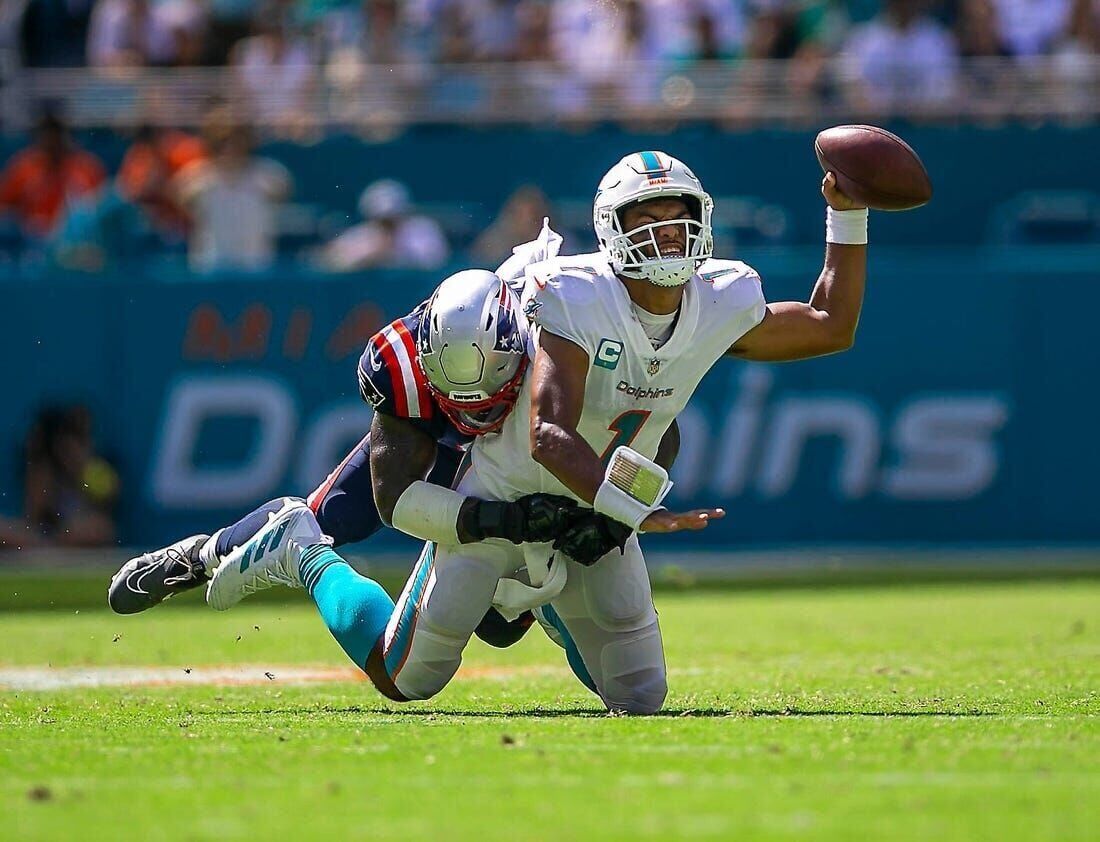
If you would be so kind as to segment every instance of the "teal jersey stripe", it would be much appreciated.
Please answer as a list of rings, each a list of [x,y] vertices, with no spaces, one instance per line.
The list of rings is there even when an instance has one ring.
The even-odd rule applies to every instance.
[[[419,606],[434,559],[435,543],[427,543],[415,569],[415,579],[407,600],[405,601],[393,640],[384,657],[387,674],[392,678],[405,660],[412,641],[412,634],[419,611]]]

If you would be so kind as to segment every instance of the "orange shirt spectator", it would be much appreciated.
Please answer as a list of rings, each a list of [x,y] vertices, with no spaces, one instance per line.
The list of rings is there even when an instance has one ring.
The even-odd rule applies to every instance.
[[[189,223],[189,218],[185,210],[180,206],[170,185],[174,176],[188,165],[206,158],[205,146],[200,139],[181,131],[168,129],[160,130],[146,128],[141,130],[123,158],[116,180],[117,190],[122,197],[141,205],[157,228],[167,233],[185,234]]]
[[[39,123],[34,144],[15,154],[0,174],[0,208],[15,214],[26,233],[36,236],[47,236],[59,221],[67,202],[94,194],[106,181],[106,172],[98,158],[72,144],[63,125],[55,117],[47,117]]]

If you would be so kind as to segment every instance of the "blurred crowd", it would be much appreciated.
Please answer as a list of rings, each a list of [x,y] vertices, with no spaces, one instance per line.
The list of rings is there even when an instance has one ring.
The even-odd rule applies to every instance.
[[[0,516],[0,551],[44,547],[99,547],[113,543],[116,536],[115,506],[120,490],[117,470],[95,449],[92,415],[86,406],[75,404],[43,407],[36,415],[26,435],[18,464],[23,467],[23,513],[13,517]]]
[[[620,83],[623,62],[648,60],[687,67],[699,61],[733,62],[752,58],[790,60],[790,84],[810,89],[821,85],[823,62],[839,55],[860,95],[871,102],[901,98],[933,101],[951,96],[960,57],[1011,57],[1025,63],[1046,55],[1068,64],[1100,52],[1100,0],[554,0],[129,0],[27,0],[17,34],[25,66],[89,66],[104,68],[228,65],[255,109],[252,117],[262,124],[286,117],[302,106],[321,80],[363,80],[372,65],[420,67],[488,62],[542,62],[587,85]]]
[[[211,108],[199,132],[149,126],[138,128],[113,177],[99,158],[79,146],[58,113],[46,112],[39,120],[30,143],[7,160],[0,174],[0,254],[10,259],[38,259],[63,268],[95,273],[115,267],[128,258],[184,252],[190,269],[197,273],[262,271],[270,269],[285,249],[285,217],[294,184],[292,175],[281,163],[256,153],[254,131],[221,105]],[[318,271],[343,272],[372,268],[437,269],[449,263],[454,249],[443,226],[429,215],[417,211],[407,187],[395,180],[380,179],[364,186],[358,201],[358,217],[329,225],[330,233],[293,250],[289,257]],[[525,186],[506,201],[499,218],[479,238],[462,243],[471,258],[490,266],[502,262],[514,244],[535,238],[550,207],[538,187]]]
[[[499,218],[480,238],[424,211],[402,184],[390,180],[349,186],[361,193],[356,214],[313,228],[288,247],[287,217],[293,209],[294,177],[284,166],[255,152],[258,129],[267,137],[316,138],[305,124],[324,84],[337,102],[369,89],[364,111],[345,113],[363,127],[387,108],[386,89],[396,112],[416,95],[415,88],[392,80],[433,76],[439,97],[426,100],[428,112],[471,95],[455,66],[529,61],[507,75],[526,80],[526,68],[552,68],[518,94],[526,101],[546,99],[548,113],[566,114],[601,90],[624,120],[660,113],[647,105],[668,101],[668,76],[646,72],[646,66],[676,67],[679,80],[692,79],[692,67],[744,67],[735,84],[751,92],[756,65],[741,59],[777,59],[783,69],[777,88],[731,98],[722,120],[739,121],[775,93],[817,101],[840,98],[848,115],[875,115],[965,101],[975,115],[998,100],[996,79],[982,77],[982,63],[962,60],[996,56],[1020,67],[1057,65],[1072,77],[1075,67],[1090,67],[1073,90],[1088,113],[1097,114],[1097,55],[1100,51],[1100,0],[534,0],[26,0],[19,15],[4,17],[17,34],[23,64],[30,67],[91,66],[111,78],[130,78],[142,67],[225,66],[232,84],[189,97],[205,104],[188,117],[189,128],[166,128],[181,118],[154,97],[131,106],[130,145],[115,173],[74,141],[57,107],[39,118],[32,143],[3,162],[0,174],[0,257],[30,255],[67,268],[96,272],[134,255],[179,254],[194,271],[264,271],[286,254],[323,272],[374,267],[438,268],[461,257],[491,265],[507,256],[504,247],[534,236],[548,203],[536,187],[526,187],[507,200]]]

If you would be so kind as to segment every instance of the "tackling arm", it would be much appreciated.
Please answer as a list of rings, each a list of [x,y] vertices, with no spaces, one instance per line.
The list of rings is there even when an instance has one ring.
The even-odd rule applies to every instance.
[[[402,419],[376,412],[371,427],[371,473],[375,501],[383,523],[425,540],[468,543],[496,537],[516,543],[549,540],[564,531],[572,521],[573,501],[549,495],[529,495],[514,502],[485,501],[424,482],[434,463],[437,444],[434,439]]]
[[[375,502],[382,520],[387,526],[392,526],[393,514],[398,501],[404,492],[417,480],[424,480],[434,465],[437,444],[433,438],[402,419],[376,412],[371,425],[370,461],[372,482]]]
[[[867,245],[847,245],[828,243],[823,267],[808,303],[794,302],[769,303],[763,320],[734,344],[727,354],[749,360],[777,362],[798,360],[844,351],[852,346],[863,302],[866,274]],[[822,192],[830,206],[836,210],[852,210],[857,206],[837,189],[834,176],[829,172],[823,181]]]

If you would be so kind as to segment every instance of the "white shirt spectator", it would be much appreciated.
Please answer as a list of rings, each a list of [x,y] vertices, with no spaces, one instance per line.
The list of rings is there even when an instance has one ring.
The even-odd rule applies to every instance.
[[[653,57],[680,59],[696,56],[701,48],[695,26],[696,18],[702,15],[708,15],[714,23],[716,40],[724,53],[737,54],[745,41],[746,25],[743,4],[732,0],[646,0],[648,41],[652,45],[648,52]]]
[[[265,35],[244,38],[234,49],[232,59],[244,99],[250,107],[253,120],[261,124],[273,124],[295,119],[299,110],[303,108],[314,79],[314,66],[308,46],[301,40],[288,40],[281,35]]]
[[[100,0],[94,7],[89,24],[87,51],[89,65],[98,67],[142,65],[146,64],[169,65],[179,59],[176,30],[196,31],[204,24],[205,13],[201,4],[195,0],[162,0],[156,3],[149,0]]]
[[[954,96],[958,69],[958,51],[954,38],[944,27],[930,17],[921,17],[900,28],[887,17],[881,16],[854,29],[843,47],[842,53],[846,75],[859,83],[861,92],[871,105],[882,107],[919,104],[928,105],[947,102]]]
[[[1002,45],[1014,56],[1029,57],[1049,52],[1053,43],[1064,33],[1068,24],[1072,5],[1071,0],[992,0],[997,14]]]
[[[350,271],[371,267],[431,269],[441,267],[449,259],[449,248],[443,231],[433,219],[411,213],[411,202],[407,189],[397,181],[386,179],[372,183],[364,191],[359,201],[360,210],[367,221],[348,229],[325,246],[321,254],[321,261],[324,266],[335,271]]]
[[[260,270],[270,266],[275,258],[277,233],[276,216],[279,205],[288,193],[291,185],[290,175],[282,165],[265,158],[250,158],[238,167],[229,168],[210,162],[199,162],[181,172],[179,178],[181,199],[189,205],[194,222],[190,243],[189,256],[192,268],[198,271],[229,269]]]

